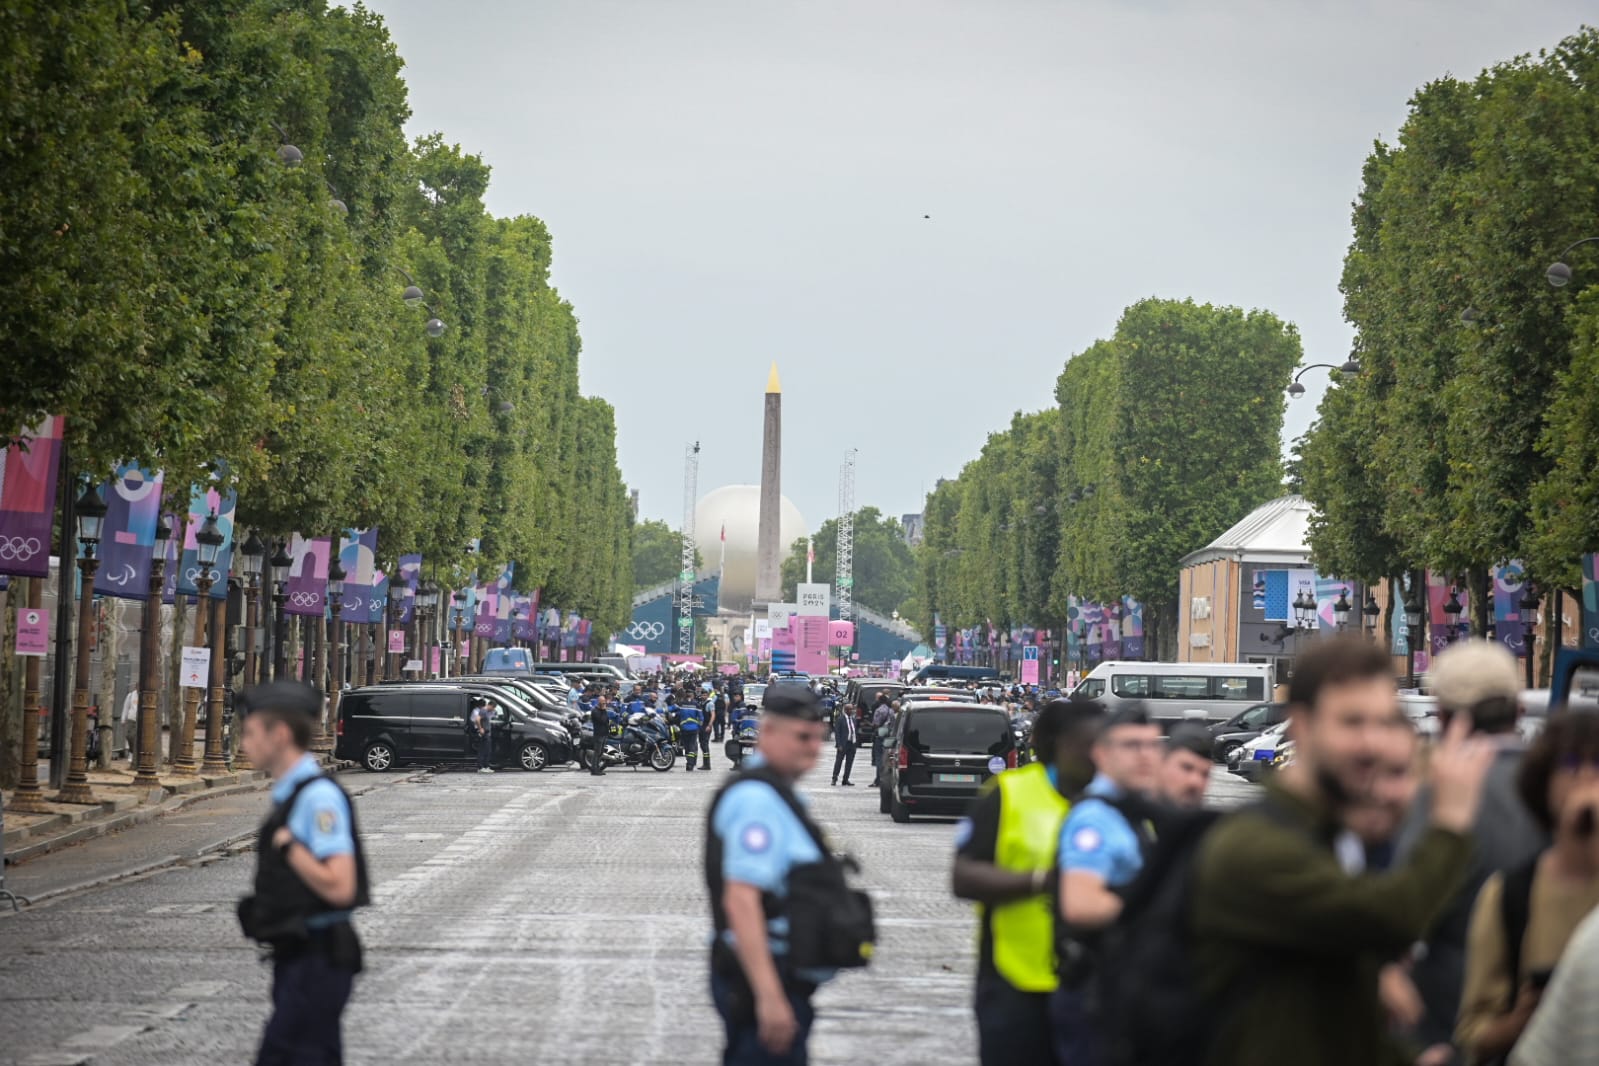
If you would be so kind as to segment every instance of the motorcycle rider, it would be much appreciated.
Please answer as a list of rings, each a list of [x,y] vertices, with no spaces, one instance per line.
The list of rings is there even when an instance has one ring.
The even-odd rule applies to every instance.
[[[598,776],[604,774],[604,763],[605,743],[610,727],[610,716],[607,697],[601,692],[595,697],[590,705],[590,719],[593,732],[593,748],[590,769],[592,775]]]

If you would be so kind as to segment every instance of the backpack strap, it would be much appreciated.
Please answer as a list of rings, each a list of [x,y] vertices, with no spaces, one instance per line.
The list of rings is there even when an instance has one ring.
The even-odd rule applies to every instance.
[[[1527,926],[1530,918],[1531,895],[1538,859],[1534,858],[1504,873],[1501,888],[1500,912],[1505,943],[1507,965],[1510,978],[1509,999],[1511,1007],[1515,1002],[1519,989],[1521,973],[1521,959]]]

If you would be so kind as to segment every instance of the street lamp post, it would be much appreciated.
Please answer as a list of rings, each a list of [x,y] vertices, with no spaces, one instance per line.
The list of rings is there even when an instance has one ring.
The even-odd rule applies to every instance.
[[[273,590],[272,596],[274,607],[274,655],[273,680],[283,680],[287,673],[287,617],[286,613],[287,581],[293,561],[286,550],[286,542],[280,541],[277,549],[270,561]]]
[[[1341,590],[1339,599],[1333,604],[1333,610],[1336,627],[1339,631],[1343,631],[1348,625],[1352,611],[1352,605],[1348,598],[1349,591],[1347,587]]]
[[[452,673],[459,674],[461,670],[462,629],[464,624],[465,604],[466,597],[464,591],[456,590],[453,594],[452,598],[454,602],[453,613],[453,634],[452,657],[454,661],[451,668]]]
[[[331,646],[328,706],[329,714],[336,716],[338,704],[343,690],[343,666],[341,620],[342,600],[346,573],[336,555],[330,563],[327,580],[327,597],[331,619],[329,641]],[[313,745],[316,750],[325,751],[332,749],[332,736],[325,717],[318,715],[318,732]]]
[[[244,676],[246,684],[255,684],[263,680],[258,674],[256,639],[256,630],[259,624],[258,601],[259,584],[265,552],[265,545],[259,538],[257,532],[253,530],[240,549],[241,563],[245,580],[244,588],[245,606],[245,665]]]
[[[210,590],[218,580],[227,579],[214,569],[225,540],[213,510],[196,534],[198,570],[197,577],[197,646],[205,643],[209,648],[209,690],[206,702],[205,729],[205,747],[200,773],[208,777],[227,773],[222,736],[226,647],[226,597],[211,603]]]
[[[57,797],[58,803],[93,804],[99,803],[88,783],[86,754],[89,695],[90,647],[93,621],[93,579],[99,562],[95,554],[107,508],[96,486],[91,485],[75,503],[79,526],[79,539],[84,551],[80,560],[80,595],[78,609],[77,658],[73,693],[70,754],[68,774]]]
[[[1537,616],[1540,603],[1540,597],[1535,584],[1529,580],[1523,585],[1523,590],[1518,606],[1523,629],[1526,656],[1525,667],[1525,677],[1526,687],[1530,689],[1535,688],[1535,652]]]
[[[1368,587],[1365,603],[1362,609],[1363,626],[1369,639],[1376,640],[1378,623],[1382,613],[1382,609],[1378,604],[1373,592]]]
[[[1464,609],[1459,600],[1458,589],[1452,587],[1447,601],[1441,610],[1447,615],[1446,632],[1448,644],[1456,642],[1460,634],[1460,619]]]
[[[418,609],[420,613],[422,637],[419,650],[419,655],[423,663],[423,671],[424,677],[431,672],[433,650],[436,645],[436,609],[440,590],[434,582],[426,581],[420,586],[418,596]]]
[[[1572,280],[1573,274],[1571,268],[1564,261],[1565,257],[1576,248],[1582,245],[1594,242],[1599,242],[1599,237],[1589,237],[1574,242],[1562,251],[1555,262],[1549,266],[1546,272],[1546,277],[1550,285],[1557,288],[1563,288]]]
[[[141,633],[140,684],[138,723],[139,738],[136,773],[133,782],[135,789],[152,789],[161,787],[158,772],[159,723],[158,716],[159,671],[162,595],[166,549],[171,533],[169,521],[164,515],[157,520],[151,554],[151,566]]]
[[[1422,636],[1423,613],[1418,591],[1413,588],[1405,602],[1404,609],[1407,632],[1407,682],[1413,686],[1415,679],[1415,657],[1416,647]]]
[[[1309,364],[1298,370],[1287,389],[1290,398],[1298,398],[1306,392],[1306,388],[1298,381],[1302,375],[1312,369],[1323,368],[1347,374],[1358,374],[1361,369],[1361,363],[1353,355],[1342,364],[1320,363]]]

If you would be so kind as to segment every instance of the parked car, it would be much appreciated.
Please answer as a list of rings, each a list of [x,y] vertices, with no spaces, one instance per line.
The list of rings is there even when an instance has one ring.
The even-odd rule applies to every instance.
[[[1072,699],[1097,698],[1113,711],[1123,702],[1141,702],[1166,731],[1183,720],[1221,724],[1243,710],[1267,700],[1271,693],[1274,667],[1268,663],[1165,663],[1113,660],[1099,663],[1073,690]]]
[[[968,698],[934,699],[902,705],[881,769],[880,810],[902,824],[914,814],[962,815],[988,778],[1017,763],[1018,755],[1009,717],[999,707],[974,703]]]
[[[886,692],[891,700],[898,699],[906,687],[899,682],[880,678],[858,678],[850,681],[846,687],[843,698],[844,704],[865,713],[859,722],[859,740],[864,745],[870,745],[875,739],[875,729],[871,720],[871,715],[875,709],[878,694]]]
[[[462,686],[442,683],[376,685],[347,692],[340,699],[334,757],[358,763],[371,772],[382,772],[407,764],[469,763],[476,760],[476,738],[469,732],[470,700],[477,692]],[[491,765],[540,770],[547,765],[572,761],[574,751],[567,731],[558,724],[535,718],[513,708],[512,701],[500,699],[494,723]]]
[[[1209,731],[1212,741],[1212,758],[1219,763],[1226,763],[1234,748],[1257,738],[1265,729],[1286,719],[1287,709],[1285,704],[1265,702],[1256,704],[1240,712],[1225,722],[1210,726]]]
[[[943,664],[935,664],[925,665],[911,677],[910,683],[914,685],[927,684],[934,685],[949,682],[970,682],[991,683],[1000,681],[1000,673],[991,667]]]
[[[1236,774],[1254,782],[1261,782],[1270,769],[1278,748],[1285,740],[1289,723],[1285,720],[1263,731],[1255,740],[1245,743],[1236,750],[1236,763],[1229,761],[1229,768]]]

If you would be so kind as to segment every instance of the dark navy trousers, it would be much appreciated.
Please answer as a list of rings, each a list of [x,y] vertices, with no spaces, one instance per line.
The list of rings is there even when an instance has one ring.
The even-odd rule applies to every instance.
[[[324,952],[314,950],[275,960],[272,987],[273,1012],[266,1025],[255,1066],[342,1066],[341,1016],[352,990],[354,975],[348,969],[337,967]]]

